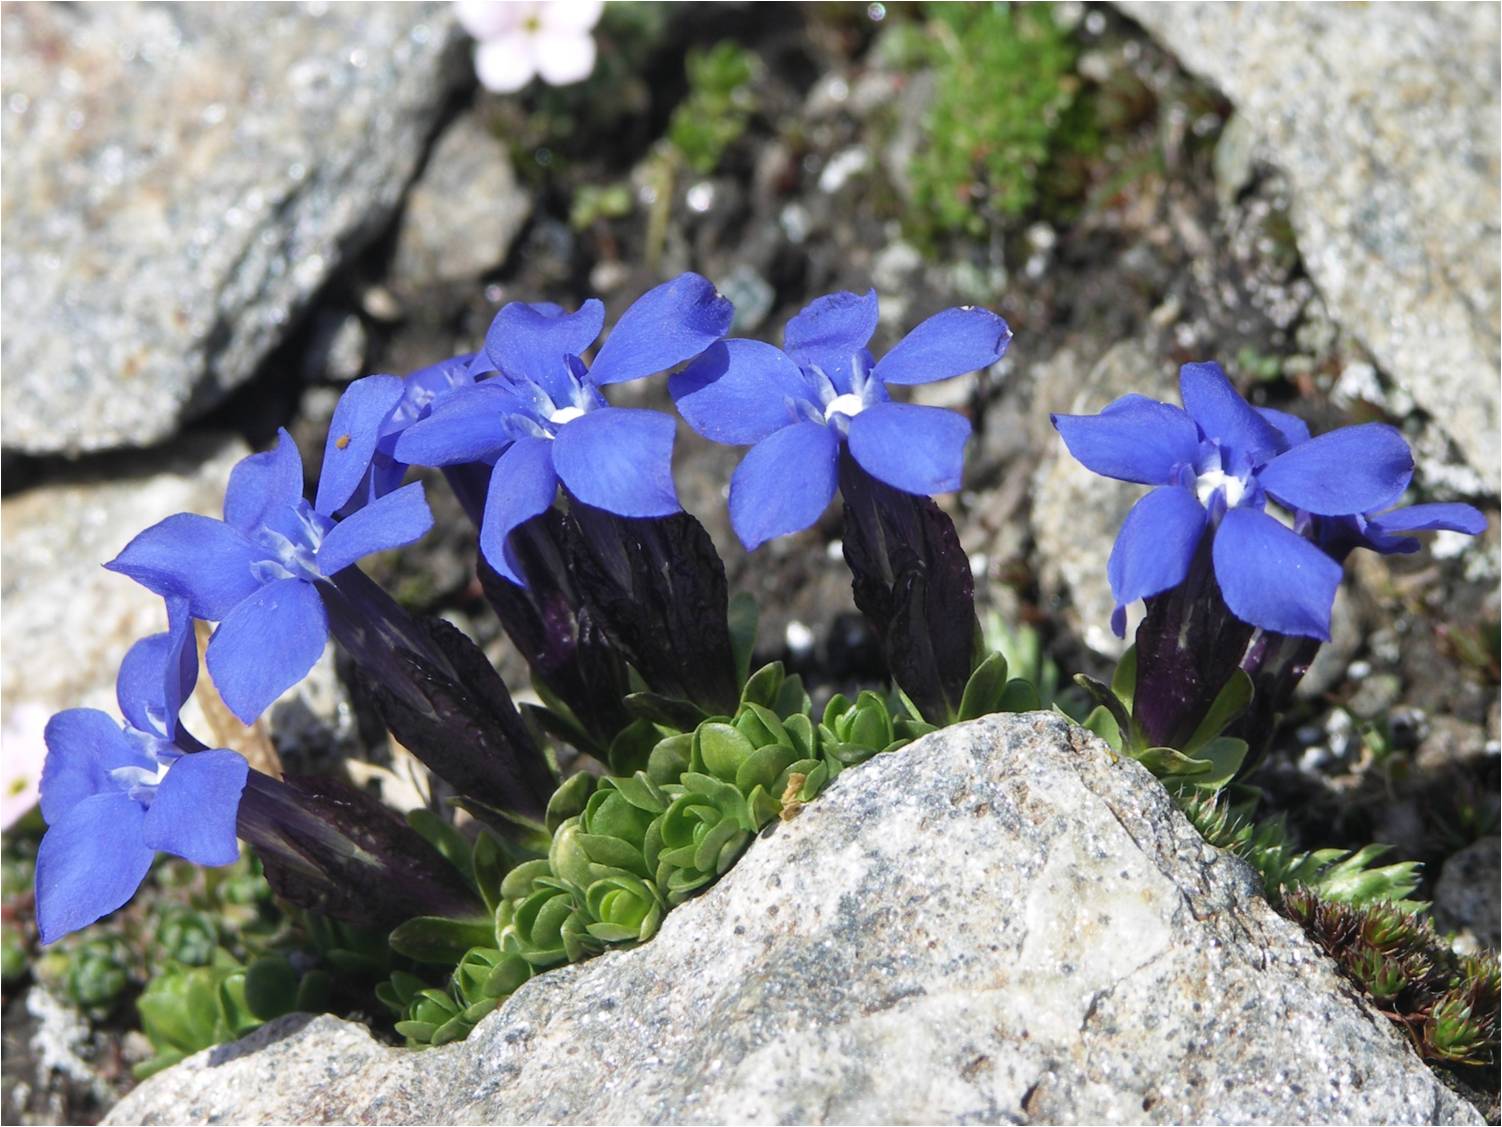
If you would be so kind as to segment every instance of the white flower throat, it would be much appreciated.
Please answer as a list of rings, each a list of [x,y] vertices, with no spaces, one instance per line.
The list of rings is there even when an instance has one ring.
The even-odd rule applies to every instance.
[[[852,418],[860,413],[866,405],[863,399],[859,394],[848,392],[838,395],[829,402],[824,411],[824,420],[828,423],[837,413]]]
[[[1226,473],[1220,469],[1213,469],[1199,475],[1196,480],[1196,492],[1201,504],[1208,506],[1216,491],[1223,489],[1227,508],[1235,508],[1246,492],[1246,482],[1240,477]]]

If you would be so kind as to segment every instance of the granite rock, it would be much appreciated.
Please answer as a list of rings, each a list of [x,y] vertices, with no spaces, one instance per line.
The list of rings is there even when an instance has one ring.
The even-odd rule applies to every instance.
[[[0,112],[3,173],[4,390],[0,440],[9,451],[73,454],[160,442],[250,377],[334,270],[386,228],[455,84],[473,79],[447,4],[282,4],[253,9],[217,4],[5,4]]]
[[[1173,51],[1187,68],[1223,90],[1258,135],[1260,153],[1286,171],[1293,189],[1292,219],[1303,260],[1337,322],[1355,335],[1419,406],[1436,418],[1494,492],[1499,475],[1499,238],[1499,8],[1489,4],[1364,5],[1244,3],[1152,4],[1131,0],[1118,5]]]
[[[1037,713],[957,725],[848,773],[790,822],[775,823],[716,887],[670,914],[652,942],[534,978],[461,1043],[419,1053],[382,1046],[361,1028],[327,1016],[282,1018],[244,1041],[202,1053],[146,1082],[112,1111],[106,1122],[478,1123],[483,1122],[996,1122],[1481,1123],[1475,1112],[1439,1082],[1386,1020],[1355,998],[1331,964],[1263,900],[1249,868],[1203,843],[1149,774],[1055,714]]]

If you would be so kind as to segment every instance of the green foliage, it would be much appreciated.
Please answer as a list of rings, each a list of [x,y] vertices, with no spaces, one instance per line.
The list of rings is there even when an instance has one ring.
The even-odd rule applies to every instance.
[[[1189,739],[1179,748],[1151,746],[1133,715],[1136,680],[1135,647],[1124,653],[1109,686],[1081,674],[1074,680],[1097,704],[1082,723],[1105,741],[1117,752],[1140,761],[1177,797],[1220,793],[1238,775],[1249,749],[1246,741],[1221,734],[1250,706],[1253,690],[1250,678],[1238,669],[1224,685]]]
[[[755,57],[733,41],[723,41],[708,50],[691,50],[687,59],[688,94],[673,112],[667,130],[666,141],[686,166],[699,175],[708,175],[716,171],[726,151],[744,133],[756,106],[753,84],[755,73]]]
[[[1080,83],[1074,72],[1076,49],[1070,35],[1057,24],[1050,4],[928,4],[925,35],[909,37],[898,61],[929,64],[933,69],[936,93],[925,123],[925,142],[912,163],[913,207],[911,218],[920,235],[955,233],[981,236],[994,221],[1019,217],[1037,202],[1040,177],[1060,147],[1090,145],[1090,131],[1078,128],[1073,114]]]
[[[1355,851],[1336,849],[1301,851],[1293,848],[1283,817],[1253,821],[1246,806],[1232,806],[1223,796],[1201,792],[1181,796],[1180,807],[1208,843],[1230,851],[1248,862],[1260,874],[1268,898],[1277,906],[1292,892],[1304,890],[1326,901],[1357,906],[1386,905],[1408,912],[1423,906],[1407,898],[1419,887],[1418,862],[1401,862],[1380,866],[1373,865],[1390,847],[1374,844]]]
[[[837,694],[816,721],[802,681],[774,663],[747,677],[735,715],[706,717],[664,698],[634,693],[630,706],[641,716],[627,745],[610,749],[615,774],[602,778],[579,772],[559,786],[548,805],[545,824],[552,837],[545,853],[507,867],[499,843],[487,833],[463,849],[424,817],[413,822],[473,879],[494,916],[488,921],[419,919],[406,922],[389,936],[392,949],[412,959],[454,968],[441,989],[399,970],[377,988],[377,997],[401,1018],[396,1027],[413,1045],[439,1044],[462,1036],[538,970],[587,958],[611,946],[649,940],[667,912],[726,873],[756,834],[777,818],[790,819],[844,770],[933,730],[901,703],[868,691],[853,700]],[[1037,692],[1007,675],[1006,660],[995,655],[978,666],[966,695],[966,714],[982,715],[1012,705],[1035,708]],[[738,661],[748,661],[755,630],[755,605],[741,605],[734,615]]]
[[[1479,1070],[1475,1080],[1495,1090],[1498,1055],[1498,1006],[1499,966],[1494,952],[1458,959],[1428,921],[1392,902],[1344,903],[1306,887],[1289,893],[1281,902],[1283,912],[1296,921],[1388,1018],[1404,1027],[1416,1049],[1428,1060],[1451,1068]]]

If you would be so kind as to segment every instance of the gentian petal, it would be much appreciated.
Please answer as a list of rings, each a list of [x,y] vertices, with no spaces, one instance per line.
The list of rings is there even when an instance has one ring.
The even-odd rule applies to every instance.
[[[263,519],[268,510],[294,506],[303,499],[303,471],[300,455],[295,443],[284,427],[278,430],[278,444],[270,450],[248,456],[240,461],[232,470],[226,490],[224,505],[224,522],[248,534]]]
[[[717,291],[713,283],[698,274],[686,273],[645,293],[622,314],[588,371],[587,379],[598,387],[633,380],[661,372],[704,351],[728,331],[734,312],[732,303]]]
[[[165,736],[167,670],[175,655],[172,638],[165,632],[138,639],[128,650],[119,667],[116,682],[116,697],[121,713],[129,724],[139,731]]]
[[[198,658],[191,617],[185,600],[167,599],[169,630],[139,640],[128,650],[117,674],[116,695],[121,713],[134,728],[170,739],[176,734],[178,712],[197,682]]]
[[[885,384],[908,385],[928,383],[970,373],[989,366],[1005,353],[1012,334],[1005,321],[995,313],[976,307],[957,307],[942,311],[919,324],[876,363],[873,374]]]
[[[1252,508],[1238,508],[1228,511],[1214,535],[1213,558],[1215,574],[1228,607],[1241,621],[1276,633],[1329,640],[1331,607],[1342,575],[1342,567],[1311,543],[1268,515]]]
[[[1183,409],[1133,394],[1121,397],[1095,416],[1055,414],[1050,417],[1072,456],[1091,471],[1111,478],[1144,484],[1171,484],[1179,466],[1193,466],[1199,451],[1199,436],[1194,422]]]
[[[248,762],[239,754],[229,749],[213,749],[182,756],[171,764],[157,789],[144,819],[142,841],[151,850],[168,852],[200,865],[221,866],[237,860],[236,817],[248,773]]]
[[[554,442],[553,464],[558,476],[571,493],[585,503],[625,517],[659,517],[680,511],[672,475],[672,456],[676,427],[672,417],[657,411],[604,407],[587,413],[560,427]]]
[[[1308,441],[1311,436],[1308,424],[1297,416],[1271,408],[1257,407],[1253,409],[1264,419],[1275,427],[1283,438],[1286,448]]]
[[[516,527],[550,508],[557,494],[558,478],[553,467],[553,441],[541,438],[521,438],[502,454],[492,470],[479,537],[479,547],[487,562],[501,575],[520,586],[525,586],[525,581],[507,548],[508,537]]]
[[[389,375],[375,375],[352,381],[340,397],[330,422],[319,478],[315,506],[320,513],[331,515],[351,499],[368,470],[382,432],[382,424],[402,400],[405,391],[402,379]]]
[[[54,825],[74,807],[91,796],[116,789],[108,772],[119,767],[151,767],[151,762],[112,717],[99,709],[69,709],[52,717],[45,727],[44,738],[47,749],[40,784],[40,803],[44,820]]]
[[[839,393],[851,392],[852,357],[862,353],[875,330],[878,319],[878,301],[873,288],[865,296],[846,291],[828,294],[813,301],[787,323],[784,338],[786,352],[802,366],[818,366],[830,378]]]
[[[1413,461],[1409,447],[1398,431],[1384,424],[1371,423],[1334,430],[1298,445],[1278,456],[1260,470],[1257,478],[1264,489],[1286,505],[1320,515],[1360,514],[1380,509],[1401,497],[1412,475]]]
[[[43,943],[50,943],[105,916],[130,900],[147,874],[155,854],[140,841],[145,812],[140,804],[120,791],[94,795],[77,804],[47,830],[38,850],[35,874],[37,924]]]
[[[943,408],[888,402],[869,407],[851,420],[849,428],[850,453],[868,473],[896,489],[924,496],[958,490],[961,485],[964,447],[972,428],[965,417]]]
[[[751,448],[733,475],[729,497],[729,512],[734,529],[748,551],[775,537],[802,531],[816,522],[834,497],[837,481],[838,438],[831,428],[815,422],[802,422],[778,430]]]
[[[238,605],[220,624],[211,637],[205,656],[209,672],[225,704],[246,724],[250,724],[287,689],[302,679],[319,659],[327,639],[326,611],[312,582],[290,578],[272,582]]]
[[[1175,587],[1185,578],[1207,523],[1207,513],[1192,491],[1176,486],[1166,486],[1152,490],[1137,501],[1128,514],[1114,543],[1106,571],[1118,609]]]
[[[1455,531],[1475,536],[1484,532],[1487,524],[1484,514],[1475,507],[1460,503],[1431,503],[1409,506],[1369,517],[1368,524],[1385,533],[1412,533],[1432,531]]]
[[[564,313],[558,305],[511,302],[498,311],[486,335],[484,353],[497,370],[506,375],[536,383],[561,407],[569,400],[572,380],[567,358],[582,356],[599,336],[604,324],[604,305],[597,299],[589,299],[574,313]]]
[[[1227,450],[1243,456],[1254,466],[1284,449],[1285,441],[1279,429],[1253,409],[1235,389],[1219,364],[1207,362],[1184,364],[1180,372],[1181,398],[1185,408],[1206,436]]]
[[[186,598],[193,616],[209,620],[221,620],[230,610],[261,587],[251,568],[268,555],[230,524],[197,514],[185,513],[173,515],[140,533],[105,568],[130,577],[158,595]]]
[[[320,571],[330,577],[368,555],[409,544],[425,535],[433,525],[422,482],[413,482],[373,501],[336,524],[325,535],[314,558]]]
[[[410,465],[445,466],[485,461],[512,440],[505,424],[506,416],[521,405],[509,390],[494,382],[453,389],[434,401],[430,413],[401,432],[392,450],[392,456],[399,462]]]
[[[759,341],[735,339],[714,344],[682,372],[670,377],[669,390],[681,415],[696,432],[716,442],[749,446],[799,419],[796,403],[812,403],[813,394],[798,365],[779,349]]]

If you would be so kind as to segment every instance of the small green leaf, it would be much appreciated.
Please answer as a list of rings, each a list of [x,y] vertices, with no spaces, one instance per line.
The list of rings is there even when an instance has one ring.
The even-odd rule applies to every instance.
[[[409,1020],[395,1022],[395,1031],[416,1044],[431,1044],[437,1027],[431,1023]]]
[[[754,702],[770,707],[774,702],[785,678],[784,666],[779,662],[774,662],[764,666],[748,679],[743,690],[741,699],[742,703]]]
[[[438,917],[417,917],[403,923],[391,932],[388,941],[394,951],[418,962],[455,965],[470,947],[490,945],[495,941],[495,922],[488,917],[466,920],[457,920]]]
[[[1132,724],[1128,709],[1108,685],[1082,674],[1077,674],[1073,680],[1092,697],[1098,705],[1106,709],[1114,720],[1123,743],[1127,745],[1131,745]]]
[[[406,817],[409,825],[453,865],[467,876],[471,873],[470,845],[452,824],[428,809],[420,807],[408,812]]]
[[[654,723],[645,719],[637,719],[617,734],[611,743],[607,759],[611,773],[617,775],[628,775],[647,767],[652,750],[662,738],[662,733]]]
[[[1219,692],[1191,737],[1181,749],[1187,754],[1194,754],[1200,748],[1216,738],[1233,722],[1244,713],[1251,701],[1254,692],[1252,680],[1242,669],[1236,669]]]
[[[1122,738],[1118,724],[1112,713],[1103,706],[1096,706],[1081,725],[1102,739],[1118,754],[1122,754]]]
[[[471,877],[488,910],[493,914],[499,905],[501,897],[501,887],[507,872],[506,858],[498,840],[489,830],[482,829],[474,844],[471,854]]]
[[[1110,687],[1112,692],[1129,711],[1133,707],[1137,677],[1137,658],[1135,645],[1131,645],[1123,654],[1114,671]]]
[[[1021,678],[1009,680],[1003,691],[996,710],[1003,713],[1017,713],[1042,710],[1044,704],[1036,688],[1031,682]]]
[[[685,733],[662,739],[654,746],[649,757],[646,772],[652,782],[661,785],[676,783],[681,774],[690,768],[692,751],[692,734]]]
[[[244,999],[251,1012],[263,1022],[296,1010],[299,981],[298,975],[286,959],[276,955],[267,955],[252,962],[245,972]]]
[[[812,707],[811,699],[805,690],[801,676],[794,674],[785,678],[771,707],[778,716],[784,718],[807,713]]]
[[[300,1012],[317,1013],[327,1010],[333,990],[333,978],[326,971],[314,968],[305,973],[299,985],[293,1009]]]
[[[754,745],[736,728],[731,725],[715,722],[705,722],[694,734],[696,757],[707,772],[723,780],[733,780],[742,763],[755,751]]]
[[[619,792],[626,801],[638,809],[652,815],[661,813],[669,804],[668,798],[646,772],[639,771],[632,776],[607,778],[603,783]]]
[[[1005,658],[1000,652],[993,652],[980,663],[972,673],[964,688],[957,719],[963,721],[976,719],[998,710],[998,704],[1007,681],[1008,666]]]
[[[757,631],[759,612],[755,598],[747,592],[741,591],[730,597],[728,605],[728,624],[738,684],[744,684],[748,677]]]
[[[545,823],[549,832],[555,834],[563,822],[582,813],[588,801],[593,794],[597,783],[597,777],[582,771],[571,776],[560,785],[549,800],[545,817]]]
[[[230,1037],[244,1036],[263,1024],[263,1018],[254,1013],[246,997],[246,976],[244,972],[237,972],[225,978],[219,985],[219,1003],[225,1031]]]
[[[650,692],[638,692],[627,695],[624,699],[625,706],[634,716],[662,726],[684,732],[690,732],[706,718],[706,714],[697,706],[690,702]]]

